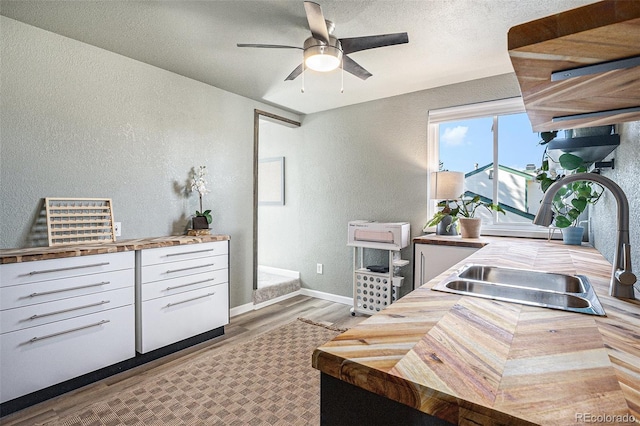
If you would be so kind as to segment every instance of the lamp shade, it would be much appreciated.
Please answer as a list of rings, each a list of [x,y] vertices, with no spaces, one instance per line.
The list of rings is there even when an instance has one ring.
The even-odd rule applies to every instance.
[[[432,199],[439,200],[451,200],[458,199],[464,192],[464,172],[440,171],[438,172],[432,172],[431,176],[432,186]]]

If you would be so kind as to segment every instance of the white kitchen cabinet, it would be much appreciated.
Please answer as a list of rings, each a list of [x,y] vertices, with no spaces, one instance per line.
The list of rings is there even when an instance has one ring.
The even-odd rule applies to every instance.
[[[416,243],[414,246],[414,288],[417,288],[429,281],[475,252],[480,248],[459,246],[452,246],[437,244],[420,244]]]
[[[136,254],[136,350],[143,354],[226,325],[229,321],[228,240],[215,242],[139,250]]]
[[[122,252],[0,265],[0,402],[5,402],[44,388],[117,363],[135,356],[134,272],[134,252]]]

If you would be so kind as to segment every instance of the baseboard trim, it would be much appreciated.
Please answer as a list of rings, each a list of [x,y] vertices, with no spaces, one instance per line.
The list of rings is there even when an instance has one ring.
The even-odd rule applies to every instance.
[[[353,305],[353,299],[349,297],[341,296],[323,292],[303,288],[303,289],[257,304],[249,303],[244,304],[230,309],[230,317],[234,317],[251,311],[260,309],[287,299],[298,295],[302,295],[330,301],[347,305]]]
[[[303,288],[301,290],[301,294],[307,296],[330,301],[347,305],[352,305],[354,300],[350,297],[341,296],[333,294]]]
[[[279,268],[271,267],[263,265],[258,265],[258,272],[263,272],[271,274],[279,275],[284,276],[289,278],[298,279],[300,278],[300,271],[295,271]]]
[[[254,310],[254,304],[251,302],[230,309],[230,317],[234,317]]]

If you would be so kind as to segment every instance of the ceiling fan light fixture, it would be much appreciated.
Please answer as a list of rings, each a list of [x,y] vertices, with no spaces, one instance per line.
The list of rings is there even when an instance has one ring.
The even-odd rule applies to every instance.
[[[340,43],[335,37],[330,37],[331,44],[323,44],[312,38],[306,39],[304,51],[304,62],[306,67],[318,72],[328,72],[336,69],[341,65],[343,51],[340,48]]]

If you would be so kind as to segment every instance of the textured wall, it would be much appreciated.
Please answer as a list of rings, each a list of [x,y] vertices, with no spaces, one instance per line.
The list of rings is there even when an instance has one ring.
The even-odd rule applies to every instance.
[[[298,160],[300,197],[295,254],[304,286],[311,289],[351,297],[352,248],[347,247],[347,224],[349,220],[364,219],[383,221],[408,221],[411,225],[412,236],[418,236],[427,220],[426,213],[427,118],[428,110],[520,95],[514,75],[505,75],[418,92],[305,116],[302,123],[302,139],[294,144]],[[412,284],[412,265],[402,268],[407,282],[403,292]],[[412,260],[412,246],[402,251],[402,258]],[[316,274],[316,263],[324,263],[324,274]]]
[[[607,158],[615,158],[615,169],[603,169],[602,175],[614,180],[624,191],[629,201],[630,211],[630,240],[632,255],[632,261],[636,275],[640,277],[640,187],[637,180],[640,175],[640,129],[640,121],[623,123],[618,126],[618,132],[621,137],[621,145]],[[617,208],[615,200],[609,191],[606,191],[597,205],[592,207],[592,222],[593,230],[592,237],[594,246],[612,263],[616,244]],[[636,298],[640,297],[640,283],[636,283]]]
[[[207,164],[212,192],[205,197],[205,207],[213,210],[215,231],[231,234],[231,307],[250,302],[252,285],[252,182],[253,108],[266,109],[297,119],[290,114],[106,51],[2,17],[2,40],[1,169],[0,248],[27,246],[31,225],[37,213],[39,200],[45,196],[112,197],[117,221],[123,222],[123,239],[183,232],[189,215],[197,208],[197,197],[183,194],[190,167]],[[520,95],[515,77],[510,74],[375,101],[306,116],[296,133],[287,164],[288,176],[296,179],[298,202],[288,193],[292,208],[280,244],[292,249],[284,268],[300,270],[305,288],[351,297],[352,251],[346,245],[348,220],[410,221],[413,236],[419,235],[426,219],[426,135],[428,110]],[[412,283],[411,266],[403,268],[408,284]],[[316,263],[324,263],[324,275],[316,275]],[[412,248],[403,250],[403,258],[412,259]]]
[[[116,220],[122,222],[122,239],[183,233],[190,215],[198,208],[198,196],[185,194],[190,168],[202,165],[208,166],[211,193],[205,196],[203,207],[213,209],[214,231],[231,235],[231,306],[250,302],[252,289],[253,109],[258,108],[298,118],[250,100],[125,57],[0,16],[1,39],[0,184],[0,248],[24,247],[31,244],[31,229],[43,198],[49,196],[78,197],[109,197],[113,199]]]

